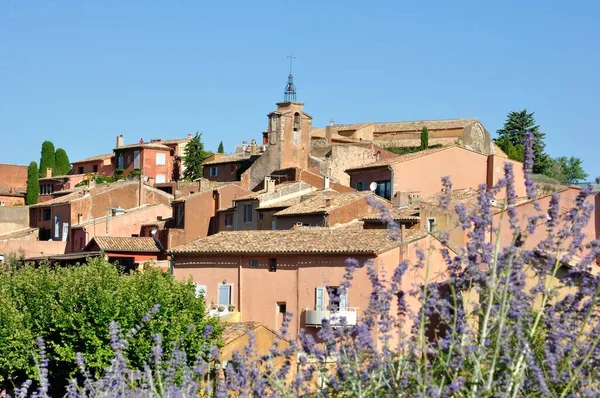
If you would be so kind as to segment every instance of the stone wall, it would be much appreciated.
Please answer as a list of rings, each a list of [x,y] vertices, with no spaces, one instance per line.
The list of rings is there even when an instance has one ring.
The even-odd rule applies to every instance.
[[[29,226],[29,208],[22,206],[15,207],[0,207],[0,234],[8,233],[14,231],[21,229],[28,228]]]

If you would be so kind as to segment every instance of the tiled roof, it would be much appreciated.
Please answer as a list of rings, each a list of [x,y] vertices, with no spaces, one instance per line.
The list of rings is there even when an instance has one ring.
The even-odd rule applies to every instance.
[[[288,182],[283,182],[274,186],[274,192],[279,192],[285,190],[292,190],[296,188],[301,189],[305,188],[309,189],[313,187],[302,181],[290,181]],[[251,200],[255,199],[258,200],[262,199],[262,197],[271,193],[266,191],[267,190],[263,189],[240,197],[235,199],[235,201]]]
[[[253,156],[247,155],[240,156],[234,155],[228,155],[224,156],[221,156],[214,160],[210,161],[206,161],[202,163],[203,166],[210,165],[241,162],[241,161],[248,161]]]
[[[59,179],[68,179],[74,176],[72,175],[57,175],[59,176],[55,176],[39,178],[40,181],[50,180]]]
[[[196,197],[201,194],[212,191],[221,189],[227,186],[234,185],[239,186],[239,182],[219,182],[203,179],[203,182],[195,193],[179,197],[172,202],[174,203],[179,202],[183,202]]]
[[[394,144],[386,144],[387,140],[383,139],[377,141],[378,144],[387,146],[400,147],[416,147],[420,146],[421,141],[417,138],[402,138],[398,139],[389,140]],[[430,146],[436,145],[440,145],[444,146],[451,145],[455,143],[457,139],[456,137],[444,137],[442,138],[429,138],[428,142]]]
[[[161,251],[158,247],[154,238],[148,237],[118,237],[96,236],[88,243],[88,247],[90,247],[94,241],[99,248],[99,249],[106,252],[118,252],[157,253]]]
[[[72,162],[72,164],[82,163],[94,161],[103,160],[107,159],[112,158],[113,154],[111,152],[110,154],[106,154],[89,157],[82,160],[76,161],[77,162]]]
[[[449,205],[449,209],[454,209],[456,205],[463,204],[468,208],[472,208],[477,205],[479,193],[474,189],[467,188],[467,189],[452,190]],[[444,194],[441,192],[428,198],[423,199],[421,203],[433,205],[439,205],[440,201],[440,197]],[[504,202],[501,200],[491,204],[493,214],[501,212],[504,208]],[[516,207],[532,201],[526,198],[516,198]]]
[[[164,144],[177,144],[189,141],[192,138],[184,138],[180,139],[171,139],[158,141]]]
[[[80,260],[84,261],[88,258],[97,257],[101,257],[102,253],[98,251],[93,251],[89,252],[79,252],[63,254],[59,254],[46,256],[41,256],[29,258],[25,259],[25,262],[30,261],[48,261],[52,262],[57,261]]]
[[[170,252],[176,254],[220,254],[224,255],[247,254],[293,254],[297,253],[348,254],[376,254],[390,250],[397,246],[399,242],[390,239],[389,231],[382,229],[338,229],[313,228],[309,229],[273,230],[238,231],[222,232],[203,238],[198,239],[191,243],[173,248]],[[416,230],[407,230],[407,242],[419,239],[427,234]]]
[[[297,196],[292,198],[279,201],[270,201],[265,204],[260,206],[255,209],[257,210],[263,210],[283,208],[287,208],[291,206],[295,205],[301,202],[302,196]]]
[[[402,207],[394,207],[391,211],[390,209],[390,214],[395,221],[420,221],[419,212],[419,204],[413,204],[408,206]],[[374,221],[375,220],[380,220],[380,215],[378,214],[367,216],[368,217],[363,217],[362,220]]]
[[[348,169],[345,171],[350,171],[373,168],[382,167],[388,166],[405,162],[409,161],[423,157],[442,151],[452,148],[457,147],[456,145],[451,145],[443,147],[427,149],[420,151],[382,160],[372,163]]]
[[[23,188],[16,187],[12,187],[8,185],[1,182],[0,183],[0,195],[9,196],[23,196],[25,192],[25,189]]]
[[[224,346],[239,338],[247,335],[249,331],[250,332],[255,330],[262,325],[258,322],[252,321],[248,321],[246,322],[238,322],[226,323],[223,330],[222,335]]]
[[[37,235],[39,228],[25,228],[15,231],[13,231],[2,234],[0,234],[0,241],[10,240],[15,239],[21,239],[25,238],[34,234],[36,235],[34,238],[37,238]]]
[[[159,142],[145,142],[143,143],[139,143],[123,145],[115,148],[114,151],[118,150],[135,148],[154,149],[171,150],[173,149]]]
[[[345,193],[338,193],[334,191],[323,191],[310,198],[305,200],[295,205],[276,213],[275,216],[287,216],[313,214],[327,214],[331,211],[347,205],[359,200],[366,200],[367,196],[371,196],[375,199],[385,201],[385,200],[369,191],[361,191]],[[328,199],[330,202],[329,206],[327,203]]]
[[[343,131],[346,130],[355,130],[373,125],[375,126],[374,130],[375,134],[379,133],[400,132],[420,132],[424,126],[431,130],[436,130],[459,129],[471,126],[479,121],[473,117],[468,119],[427,120],[417,121],[389,122],[369,123],[343,124],[332,125],[334,129]]]

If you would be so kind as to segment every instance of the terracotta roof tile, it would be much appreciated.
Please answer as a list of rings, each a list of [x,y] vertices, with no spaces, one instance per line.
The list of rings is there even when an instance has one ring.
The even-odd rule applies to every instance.
[[[226,323],[223,329],[222,336],[224,345],[228,344],[235,340],[248,334],[248,332],[255,330],[262,325],[258,322],[252,321],[248,321],[246,322],[240,322]]]
[[[220,254],[224,255],[247,254],[293,254],[298,253],[347,254],[376,254],[390,250],[397,246],[400,242],[391,240],[388,231],[383,229],[349,229],[312,228],[308,229],[238,231],[222,232],[203,238],[198,239],[191,243],[173,248],[170,252],[176,254]],[[421,238],[428,233],[415,230],[407,230],[407,243]]]
[[[110,252],[119,252],[158,253],[161,251],[158,247],[156,241],[150,237],[120,237],[96,236],[87,245],[91,247],[94,241],[101,251]]]
[[[394,220],[399,221],[420,221],[419,212],[419,203],[403,207],[394,207],[390,212],[390,214]],[[373,215],[364,217],[360,220],[367,220],[371,221],[376,220],[380,220],[380,215]]]
[[[313,214],[327,214],[331,211],[347,205],[359,200],[365,200],[369,196],[379,200],[386,201],[369,191],[361,191],[345,193],[340,193],[333,191],[321,191],[314,196],[288,208],[279,212],[275,213],[275,216],[287,216]]]
[[[250,155],[245,155],[241,156],[235,155],[225,155],[227,156],[222,156],[214,160],[210,161],[206,161],[202,163],[203,166],[210,165],[241,162],[250,160],[253,157]]]
[[[301,202],[302,196],[298,196],[291,198],[278,201],[270,201],[268,202],[264,205],[260,205],[260,206],[255,209],[257,210],[264,210],[282,208],[287,208],[291,206],[295,205]]]
[[[348,124],[337,124],[332,126],[336,130],[355,130],[373,125],[375,134],[379,133],[398,132],[420,132],[424,126],[431,130],[461,129],[472,125],[478,122],[478,119],[472,118],[468,118],[466,119],[429,120],[413,121],[391,122],[384,122],[372,123],[368,122],[364,123]]]
[[[290,192],[296,189],[303,191],[308,190],[314,188],[312,186],[302,181],[292,181],[288,182],[283,182],[279,184],[275,185],[273,192],[278,192],[282,193],[289,190],[289,196],[296,192]],[[251,193],[240,197],[235,199],[235,201],[252,200],[260,200],[266,198],[270,193],[263,189],[262,190]]]
[[[143,143],[139,143],[123,145],[118,147],[114,148],[115,151],[118,150],[136,148],[141,148],[169,150],[170,151],[173,149],[159,142],[145,142]]]
[[[398,147],[416,147],[420,146],[420,139],[416,138],[395,138],[389,141],[394,143],[392,144],[387,144],[385,139],[378,140],[377,143],[380,145],[385,145],[384,148],[389,146]],[[430,146],[437,145],[447,146],[455,143],[457,139],[456,137],[444,137],[442,138],[429,138],[428,142]]]
[[[112,158],[113,154],[111,152],[110,154],[106,154],[89,157],[75,162],[72,162],[72,164],[82,163],[94,161],[103,160],[107,159]]]
[[[451,145],[443,147],[437,148],[432,148],[413,153],[398,156],[382,160],[372,163],[348,169],[345,171],[350,171],[373,168],[382,167],[393,165],[409,161],[423,157],[442,151],[446,150],[450,148],[459,147],[456,145]]]
[[[0,182],[0,195],[9,196],[23,196],[26,190],[25,188],[11,186]]]

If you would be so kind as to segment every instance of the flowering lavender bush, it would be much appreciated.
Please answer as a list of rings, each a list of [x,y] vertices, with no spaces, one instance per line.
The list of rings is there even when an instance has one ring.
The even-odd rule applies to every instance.
[[[440,251],[447,265],[444,283],[432,282],[430,256],[421,252],[416,263],[401,262],[390,276],[378,274],[371,263],[363,264],[373,287],[369,303],[357,325],[336,327],[324,320],[316,341],[309,333],[301,333],[297,339],[288,336],[287,327],[292,314],[285,315],[280,338],[291,340],[289,345],[278,340],[267,355],[258,355],[253,344],[236,354],[226,369],[215,370],[219,355],[217,347],[205,348],[210,353],[189,364],[185,350],[174,348],[171,355],[163,355],[161,337],[156,335],[152,358],[142,367],[131,366],[122,355],[128,344],[115,324],[111,329],[114,358],[102,377],[95,379],[87,372],[83,357],[79,362],[84,379],[69,385],[69,396],[151,396],[180,397],[205,396],[353,396],[368,397],[391,396],[511,396],[598,396],[600,392],[598,361],[600,357],[600,308],[597,304],[600,288],[595,262],[600,252],[600,241],[585,239],[584,228],[593,212],[586,198],[592,193],[590,188],[582,189],[572,210],[561,211],[558,193],[552,196],[547,213],[536,203],[537,213],[523,220],[517,212],[512,166],[505,164],[505,178],[490,190],[480,186],[476,206],[469,208],[459,204],[453,209],[469,239],[466,246],[454,252],[446,247]],[[506,193],[504,203],[512,240],[501,243],[499,227],[493,224],[492,199],[502,191]],[[531,139],[529,135],[526,147],[525,175],[528,196],[534,200],[535,188],[531,178]],[[401,287],[411,268],[420,269],[425,277],[406,290]],[[350,287],[359,263],[348,259],[342,290]],[[440,205],[448,207],[452,190],[449,179],[444,179]],[[527,239],[540,229],[545,229],[545,239],[528,244]],[[407,302],[411,296],[419,299],[420,308],[412,308]],[[436,237],[443,243],[448,243],[448,236],[442,233]],[[43,379],[44,357],[39,359]],[[383,219],[393,223],[391,217],[384,212]],[[42,383],[38,394],[46,394]],[[396,227],[391,234],[399,235]]]

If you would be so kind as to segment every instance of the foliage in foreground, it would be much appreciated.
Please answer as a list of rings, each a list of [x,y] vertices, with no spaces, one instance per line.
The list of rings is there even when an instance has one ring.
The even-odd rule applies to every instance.
[[[470,241],[455,253],[445,249],[440,250],[447,266],[444,284],[434,283],[429,261],[432,253],[419,253],[417,263],[401,262],[391,275],[381,275],[371,263],[362,264],[348,259],[341,291],[350,288],[357,272],[365,272],[373,285],[368,307],[363,310],[357,326],[334,327],[324,320],[316,341],[310,333],[303,333],[287,347],[278,341],[267,355],[257,355],[254,343],[236,354],[225,370],[214,371],[219,355],[217,347],[211,347],[209,357],[200,356],[191,366],[183,349],[164,354],[160,338],[156,338],[150,361],[141,366],[126,360],[128,340],[115,325],[111,328],[113,360],[100,379],[88,374],[83,358],[79,362],[84,381],[69,384],[69,395],[74,397],[127,396],[154,397],[302,396],[367,397],[397,396],[420,397],[551,397],[598,396],[600,392],[600,332],[600,277],[590,272],[600,253],[600,240],[585,243],[584,228],[592,214],[593,207],[587,200],[592,188],[582,189],[571,210],[562,211],[558,193],[553,195],[547,213],[536,203],[537,214],[531,215],[523,226],[514,206],[516,202],[512,164],[506,163],[505,176],[490,192],[481,185],[477,204],[472,210],[459,203],[454,209]],[[510,243],[490,239],[493,217],[492,200],[502,190],[506,191],[506,213],[512,234]],[[533,197],[536,189],[531,178],[531,134],[525,147],[525,172],[528,197]],[[529,247],[525,242],[538,229],[546,230],[546,238]],[[450,180],[444,179],[444,193],[439,204],[448,207],[451,190]],[[280,335],[285,338],[291,314],[287,313]],[[423,280],[410,279],[409,271],[418,270]],[[384,221],[392,223],[393,219],[382,208]],[[38,373],[44,375],[45,363],[42,356]],[[409,304],[414,298],[421,304],[418,308]],[[42,382],[39,393],[45,396],[45,386]],[[396,225],[390,234],[398,236]],[[26,384],[19,394],[28,393]],[[443,242],[447,238],[442,234],[438,238]]]
[[[219,330],[205,338],[203,331],[207,325],[217,326],[216,320],[207,317],[204,299],[195,297],[195,287],[190,283],[182,283],[156,269],[124,275],[115,266],[102,259],[91,259],[88,264],[67,268],[53,268],[47,265],[15,267],[0,271],[0,358],[0,380],[6,384],[23,382],[27,376],[35,373],[35,362],[32,353],[36,351],[36,338],[40,337],[45,343],[46,356],[49,361],[46,376],[52,385],[60,391],[77,370],[77,354],[82,353],[93,377],[100,377],[103,369],[110,365],[113,354],[109,330],[111,322],[116,322],[126,331],[138,328],[141,320],[147,319],[142,328],[130,338],[124,355],[132,366],[140,367],[150,359],[154,336],[160,334],[167,354],[171,351],[171,345],[176,342],[187,351],[190,360],[203,353],[201,349],[206,340],[216,345],[215,337]]]

